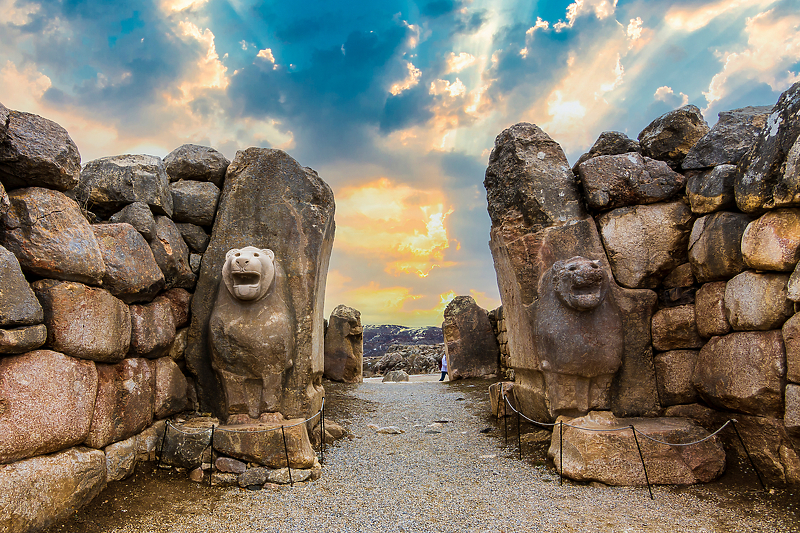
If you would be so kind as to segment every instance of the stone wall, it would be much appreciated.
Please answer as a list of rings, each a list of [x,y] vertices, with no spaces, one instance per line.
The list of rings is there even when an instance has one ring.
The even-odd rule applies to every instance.
[[[733,416],[760,470],[775,482],[800,483],[800,315],[794,315],[800,296],[800,96],[800,84],[793,85],[772,108],[746,108],[721,113],[718,123],[710,129],[697,108],[688,105],[659,117],[633,140],[618,132],[605,132],[570,171],[559,146],[534,124],[518,124],[498,135],[485,180],[492,224],[491,246],[503,305],[495,315],[495,329],[503,356],[514,371],[516,401],[526,415],[551,421],[560,415],[577,416],[590,410],[610,410],[617,416],[685,416],[712,430]],[[570,299],[550,297],[566,274],[554,271],[575,256],[585,257],[609,278],[606,301],[610,300],[622,320],[618,329],[559,304]],[[609,385],[598,384],[600,373],[587,370],[603,353],[608,363],[615,334],[622,337],[621,361]],[[572,298],[582,298],[588,283],[580,274]],[[576,333],[590,339],[587,348],[568,338]],[[546,342],[547,338],[561,339],[558,351]],[[589,386],[588,401],[575,391]],[[559,330],[559,323],[570,324],[568,335]]]
[[[108,156],[82,165],[78,148],[63,128],[45,118],[0,107],[0,494],[0,530],[16,532],[42,529],[92,499],[110,481],[129,476],[137,459],[152,460],[167,417],[201,407],[222,417],[219,385],[210,369],[204,335],[227,249],[252,245],[273,249],[286,277],[288,307],[292,314],[291,367],[282,378],[280,411],[298,419],[315,413],[321,400],[323,359],[322,301],[333,234],[333,197],[329,187],[311,170],[300,166],[282,151],[255,149],[239,152],[233,164],[212,148],[184,144],[164,158],[142,155]],[[289,196],[262,205],[283,205],[290,214],[242,203],[282,194]],[[284,231],[281,221],[298,232]],[[24,489],[36,486],[37,495]]]

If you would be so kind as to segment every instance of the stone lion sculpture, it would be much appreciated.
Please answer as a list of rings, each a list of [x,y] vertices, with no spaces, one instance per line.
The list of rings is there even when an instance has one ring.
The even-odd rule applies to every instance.
[[[225,397],[225,404],[229,423],[258,419],[262,413],[279,412],[281,405],[285,371],[292,367],[295,344],[293,316],[289,309],[285,275],[272,250],[249,247],[229,250],[226,256],[216,300],[209,322],[209,338],[212,366],[220,381]]]
[[[561,414],[573,416],[586,413],[591,409],[610,409],[610,388],[613,377],[622,363],[623,337],[621,316],[617,305],[609,295],[609,277],[600,262],[577,256],[570,259],[557,262],[541,277],[538,302],[534,324],[536,348],[539,360],[539,369],[543,373],[550,413],[554,416]]]

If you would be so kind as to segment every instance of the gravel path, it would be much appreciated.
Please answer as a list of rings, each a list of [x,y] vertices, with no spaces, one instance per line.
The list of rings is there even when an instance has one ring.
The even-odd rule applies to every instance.
[[[621,488],[569,483],[560,486],[557,474],[543,465],[535,467],[530,460],[519,461],[516,446],[503,447],[502,430],[489,420],[487,383],[440,383],[433,381],[387,384],[369,380],[356,386],[329,387],[329,417],[345,425],[357,438],[329,446],[322,478],[316,482],[251,491],[234,488],[205,490],[221,493],[215,504],[187,506],[183,513],[146,512],[112,530],[116,533],[209,531],[258,532],[489,532],[531,531],[542,532],[800,532],[795,512],[789,512],[775,498],[753,488],[732,490],[722,485],[684,488],[654,487],[655,500],[650,500],[646,488]],[[398,435],[377,434],[369,425],[399,427],[406,432]],[[492,433],[480,433],[492,425]]]

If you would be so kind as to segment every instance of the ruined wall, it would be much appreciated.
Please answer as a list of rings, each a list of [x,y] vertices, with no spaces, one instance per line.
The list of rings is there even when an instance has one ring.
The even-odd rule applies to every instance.
[[[783,93],[774,108],[746,108],[721,113],[718,123],[710,129],[697,108],[688,105],[657,118],[633,140],[619,132],[605,132],[570,171],[558,146],[534,124],[518,124],[498,135],[485,178],[492,226],[490,241],[503,305],[497,321],[498,341],[514,372],[516,401],[526,415],[542,420],[593,409],[608,409],[618,416],[686,416],[713,430],[733,416],[760,469],[776,482],[800,483],[800,349],[795,302],[800,301],[800,273],[796,268],[800,254],[800,83]],[[553,350],[540,340],[559,333],[553,331],[564,313],[545,303],[548,289],[545,273],[558,262],[578,255],[594,261],[610,276],[610,293],[621,314],[624,351],[621,365],[610,385],[608,406],[580,406],[578,392],[563,389],[563,376],[585,380],[579,369],[552,371]],[[591,324],[576,333],[596,335],[593,345],[608,343]],[[592,349],[572,348],[577,361],[591,362]]]

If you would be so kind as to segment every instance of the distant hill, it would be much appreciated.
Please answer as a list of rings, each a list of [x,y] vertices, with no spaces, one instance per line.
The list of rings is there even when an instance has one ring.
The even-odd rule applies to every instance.
[[[364,357],[380,357],[385,354],[389,346],[398,344],[403,345],[431,345],[443,343],[443,336],[441,327],[432,326],[415,328],[396,325],[363,325]]]

